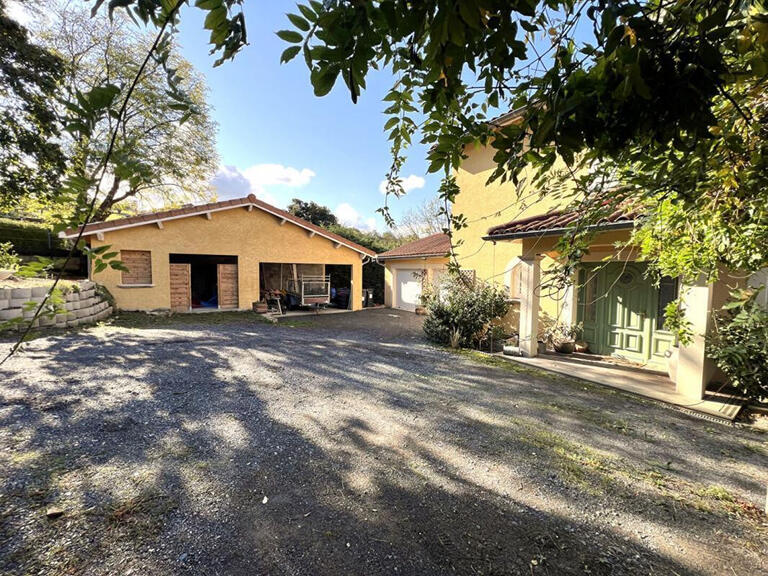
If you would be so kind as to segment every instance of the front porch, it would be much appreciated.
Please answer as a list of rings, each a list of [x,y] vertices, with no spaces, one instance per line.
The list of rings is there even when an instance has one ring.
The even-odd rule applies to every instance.
[[[604,358],[585,354],[566,355],[548,352],[534,357],[521,357],[498,355],[506,360],[539,369],[609,387],[667,403],[684,410],[730,422],[734,421],[745,404],[745,399],[713,389],[707,389],[702,399],[695,399],[678,392],[675,385],[665,373],[645,368],[623,366]]]
[[[637,249],[627,244],[634,222],[631,215],[612,214],[597,226],[588,251],[583,255],[581,272],[573,275],[568,288],[551,291],[541,286],[546,270],[559,258],[558,243],[568,224],[578,218],[577,214],[556,212],[512,222],[491,229],[485,239],[492,242],[514,242],[519,248],[519,254],[507,271],[511,293],[519,303],[519,348],[525,362],[546,369],[617,387],[684,407],[731,419],[738,413],[738,408],[723,407],[715,399],[715,405],[705,404],[712,401],[708,386],[715,375],[715,369],[705,352],[705,337],[712,324],[712,311],[720,307],[728,295],[730,279],[723,275],[720,281],[711,285],[704,280],[686,283],[670,277],[655,284],[648,279]],[[618,357],[643,366],[645,370],[591,361],[563,361],[561,357],[539,357],[539,344],[547,324],[580,325],[583,331],[582,337],[595,357]],[[667,305],[677,299],[678,293],[684,297],[683,317],[693,336],[686,346],[678,343],[674,333],[666,329],[664,311]],[[665,375],[669,356],[673,364],[672,380]]]

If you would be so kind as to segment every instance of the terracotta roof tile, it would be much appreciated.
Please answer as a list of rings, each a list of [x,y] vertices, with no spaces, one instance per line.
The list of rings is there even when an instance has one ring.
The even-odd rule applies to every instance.
[[[410,242],[378,255],[378,259],[382,260],[398,258],[436,256],[444,256],[449,253],[451,247],[449,235],[439,233]]]
[[[489,229],[486,238],[491,239],[498,238],[515,239],[538,234],[543,235],[550,235],[562,231],[580,219],[582,215],[577,211],[552,211],[545,214],[533,216],[512,221]],[[619,208],[605,215],[590,225],[597,228],[632,226],[637,216],[636,212]]]

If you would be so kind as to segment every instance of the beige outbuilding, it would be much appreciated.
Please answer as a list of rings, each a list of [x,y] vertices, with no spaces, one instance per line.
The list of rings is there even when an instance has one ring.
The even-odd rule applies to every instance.
[[[106,287],[112,294],[118,307],[125,310],[144,310],[167,309],[179,311],[202,309],[249,309],[268,295],[280,295],[299,306],[330,305],[356,310],[362,308],[362,267],[365,260],[376,256],[373,251],[249,195],[248,197],[87,224],[82,235],[91,248],[110,246],[105,252],[117,252],[127,271],[110,267],[98,272],[90,271],[91,279]],[[60,235],[65,238],[76,239],[79,229],[69,229]]]

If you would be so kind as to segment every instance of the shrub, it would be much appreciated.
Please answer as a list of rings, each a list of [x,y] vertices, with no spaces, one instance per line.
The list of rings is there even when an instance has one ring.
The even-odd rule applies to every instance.
[[[503,291],[494,285],[482,282],[469,283],[452,273],[446,275],[437,286],[426,288],[422,294],[422,302],[427,312],[424,323],[424,330],[428,338],[437,343],[450,345],[456,347],[474,345],[482,339],[494,319],[501,318],[507,314],[509,307]]]
[[[707,354],[726,375],[733,386],[738,388],[746,395],[754,399],[768,398],[768,313],[756,300],[758,290],[747,289],[733,292],[731,301],[725,305],[720,313],[716,315],[714,326],[707,339]]]
[[[11,242],[0,242],[0,269],[5,270],[17,270],[21,260],[14,250]]]
[[[44,224],[32,222],[0,218],[0,242],[10,241],[16,252],[23,255],[59,255],[65,253],[64,241],[60,239]]]

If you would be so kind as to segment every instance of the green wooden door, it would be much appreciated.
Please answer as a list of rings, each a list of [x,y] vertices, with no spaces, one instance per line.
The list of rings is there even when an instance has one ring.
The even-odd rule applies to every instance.
[[[653,314],[653,288],[643,277],[642,272],[638,266],[629,264],[607,266],[605,273],[607,296],[604,300],[600,336],[606,353],[642,362],[650,359],[651,321]]]
[[[623,264],[616,263],[604,265],[585,265],[578,275],[578,321],[583,324],[584,338],[590,345],[590,350],[598,354],[620,356],[636,362],[646,363],[657,368],[665,366],[665,351],[674,344],[674,336],[663,328],[663,310],[665,303],[676,297],[677,283],[671,279],[662,282],[662,292],[643,276],[645,266],[641,263]]]

